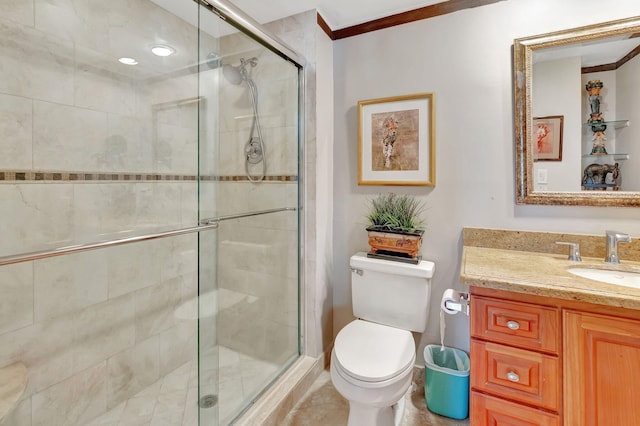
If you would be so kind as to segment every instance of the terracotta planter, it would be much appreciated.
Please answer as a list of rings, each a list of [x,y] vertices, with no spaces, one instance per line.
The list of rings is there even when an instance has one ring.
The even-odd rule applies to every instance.
[[[419,254],[422,242],[422,238],[424,231],[417,231],[413,233],[406,233],[398,231],[380,230],[371,227],[367,228],[369,239],[368,240],[372,253],[379,253],[404,255],[416,259]]]

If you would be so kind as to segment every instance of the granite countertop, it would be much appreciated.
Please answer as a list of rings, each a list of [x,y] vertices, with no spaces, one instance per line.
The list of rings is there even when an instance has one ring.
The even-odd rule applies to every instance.
[[[12,411],[22,395],[27,385],[27,372],[24,364],[17,362],[10,365],[0,368],[0,423],[2,423],[3,418]]]
[[[461,267],[461,280],[465,285],[491,288],[541,296],[580,301],[597,304],[640,310],[640,289],[636,288],[616,285],[580,277],[570,273],[566,270],[571,267],[590,268],[601,268],[625,270],[640,273],[640,262],[623,260],[620,265],[615,266],[604,263],[602,258],[584,257],[582,262],[572,262],[567,259],[567,255],[473,246],[464,246]]]

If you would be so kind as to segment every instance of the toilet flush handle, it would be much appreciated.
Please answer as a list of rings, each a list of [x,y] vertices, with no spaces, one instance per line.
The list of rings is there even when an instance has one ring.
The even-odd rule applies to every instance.
[[[351,268],[352,273],[355,273],[361,276],[363,275],[364,271],[362,269],[356,268],[351,267],[350,270]]]

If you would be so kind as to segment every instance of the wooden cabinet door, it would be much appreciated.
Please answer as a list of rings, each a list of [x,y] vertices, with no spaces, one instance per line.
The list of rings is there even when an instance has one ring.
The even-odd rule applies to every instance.
[[[564,425],[599,426],[627,426],[638,425],[640,421],[640,321],[572,311],[564,311],[565,324],[564,353]]]

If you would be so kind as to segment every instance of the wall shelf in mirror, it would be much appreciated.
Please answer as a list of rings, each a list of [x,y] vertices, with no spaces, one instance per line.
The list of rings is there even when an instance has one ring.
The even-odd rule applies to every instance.
[[[598,160],[621,161],[630,159],[629,154],[623,153],[611,153],[609,154],[583,154],[582,159]]]
[[[606,126],[611,126],[617,129],[620,128],[627,127],[631,124],[629,120],[616,120],[614,121],[604,121],[600,124],[608,125]],[[586,127],[592,126],[593,123],[587,122],[583,123],[583,126],[588,126]]]
[[[515,39],[513,48],[514,118],[516,161],[516,204],[640,207],[640,142],[640,127],[629,124],[640,119],[640,98],[632,94],[640,92],[640,55],[630,55],[629,52],[640,52],[640,38],[633,35],[640,33],[640,17],[624,19]],[[534,117],[563,117],[561,156],[551,161],[534,161],[539,157]],[[583,186],[585,170],[592,162],[613,167],[623,167],[624,182],[587,181]],[[604,185],[605,189],[615,187],[616,191],[606,190],[594,191],[592,185]]]
[[[619,185],[611,183],[613,184],[583,184],[584,189],[599,190],[604,190],[608,189],[617,190],[618,186]]]

